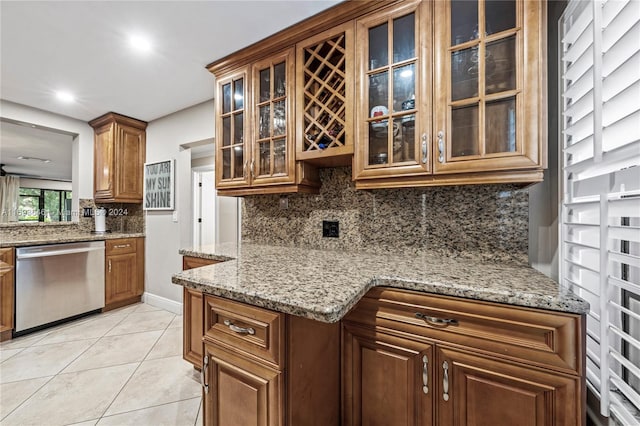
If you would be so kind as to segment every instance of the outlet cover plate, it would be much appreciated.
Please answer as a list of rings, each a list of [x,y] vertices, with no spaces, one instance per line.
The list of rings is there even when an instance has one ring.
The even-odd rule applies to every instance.
[[[323,237],[332,238],[339,238],[339,222],[337,221],[331,221],[323,220]]]

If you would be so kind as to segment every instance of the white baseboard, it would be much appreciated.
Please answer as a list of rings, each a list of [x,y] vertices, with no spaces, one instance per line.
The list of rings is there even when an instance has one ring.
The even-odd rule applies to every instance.
[[[142,296],[142,301],[147,304],[166,310],[173,313],[181,315],[183,312],[183,304],[170,299],[146,292],[144,292]]]

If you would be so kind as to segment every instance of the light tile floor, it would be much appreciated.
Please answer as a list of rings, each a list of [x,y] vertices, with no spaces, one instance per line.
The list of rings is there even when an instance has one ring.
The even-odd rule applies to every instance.
[[[201,390],[198,374],[191,365],[182,359],[182,317],[155,307],[141,303],[58,326],[0,344],[0,425],[32,425],[43,426],[66,425],[202,425]]]

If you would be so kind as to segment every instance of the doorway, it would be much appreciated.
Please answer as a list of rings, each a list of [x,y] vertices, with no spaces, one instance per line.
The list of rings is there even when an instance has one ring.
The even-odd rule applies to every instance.
[[[216,239],[216,210],[215,183],[215,173],[213,169],[207,170],[201,170],[193,169],[193,201],[194,199],[193,210],[194,214],[193,221],[194,226],[193,233],[193,240],[194,246],[210,245],[215,243]]]

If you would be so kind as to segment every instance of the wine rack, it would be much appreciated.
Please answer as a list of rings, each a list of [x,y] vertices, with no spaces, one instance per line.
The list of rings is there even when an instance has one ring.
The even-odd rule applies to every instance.
[[[331,165],[350,164],[353,151],[351,132],[352,97],[349,91],[352,90],[352,65],[348,63],[353,56],[348,54],[351,31],[342,30],[331,34],[322,34],[302,45],[298,51],[298,83],[299,87],[298,110],[298,142],[296,158],[320,165]]]

